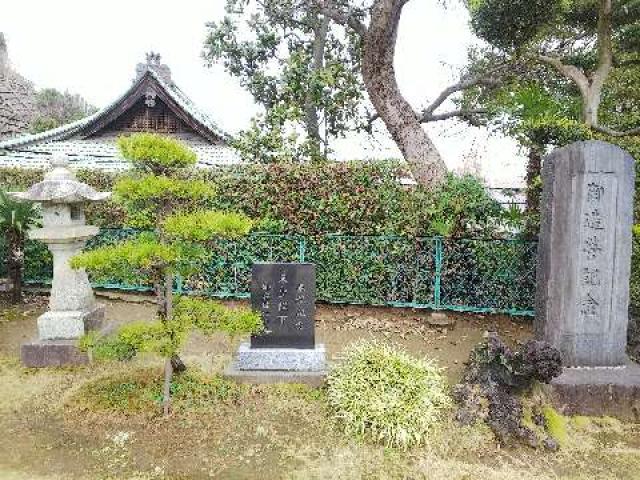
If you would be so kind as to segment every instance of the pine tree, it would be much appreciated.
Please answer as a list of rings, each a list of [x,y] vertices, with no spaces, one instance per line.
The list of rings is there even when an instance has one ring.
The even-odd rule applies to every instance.
[[[196,155],[177,140],[145,133],[120,138],[118,142],[121,154],[132,163],[131,173],[118,181],[114,188],[114,199],[126,209],[128,225],[149,230],[133,239],[118,244],[106,246],[80,254],[71,260],[73,268],[85,268],[95,280],[108,279],[143,282],[153,286],[157,304],[157,321],[131,324],[119,331],[115,337],[103,340],[102,351],[107,343],[122,358],[130,357],[139,352],[154,352],[165,358],[163,409],[166,416],[170,410],[170,388],[174,371],[181,372],[185,367],[179,357],[180,348],[191,330],[198,329],[206,333],[221,331],[233,334],[257,332],[263,327],[259,315],[245,309],[228,309],[219,303],[211,300],[182,297],[174,299],[173,290],[175,274],[189,275],[197,263],[207,257],[201,242],[215,237],[234,238],[245,235],[251,230],[252,222],[246,215],[206,210],[206,206],[215,196],[213,185],[188,177],[196,162]]]

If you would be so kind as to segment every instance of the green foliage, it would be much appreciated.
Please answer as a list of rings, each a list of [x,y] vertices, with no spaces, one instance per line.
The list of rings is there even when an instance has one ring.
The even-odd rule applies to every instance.
[[[2,241],[6,246],[4,257],[0,259],[0,265],[6,265],[6,271],[13,285],[12,298],[14,303],[20,302],[22,295],[22,282],[25,253],[25,242],[28,229],[35,226],[40,216],[38,208],[32,203],[15,200],[0,189],[0,229]]]
[[[162,400],[162,382],[156,369],[140,369],[138,370],[122,372],[97,379],[83,385],[71,400],[72,405],[83,410],[129,414],[156,412]],[[215,408],[217,403],[237,401],[244,390],[243,387],[218,375],[211,376],[195,369],[191,369],[174,378],[170,387],[174,403],[174,411],[181,412],[208,410]]]
[[[159,174],[166,173],[176,169],[184,168],[195,165],[197,158],[196,154],[187,147],[181,142],[172,138],[150,133],[137,133],[129,136],[123,136],[118,139],[118,145],[123,156],[139,168]]]
[[[451,404],[445,380],[440,370],[428,361],[416,359],[387,345],[370,342],[361,342],[350,347],[346,352],[343,362],[329,374],[327,396],[334,416],[347,433],[370,438],[387,446],[406,448],[428,442],[429,434],[440,422],[444,412]]]
[[[288,226],[286,221],[282,220],[274,219],[268,215],[253,223],[252,231],[257,232],[271,234],[283,234],[288,230]]]
[[[553,439],[557,441],[560,446],[565,446],[569,440],[567,431],[568,419],[559,413],[551,406],[545,406],[542,410],[546,430]]]
[[[165,321],[158,320],[150,322],[134,322],[121,327],[114,335],[99,337],[90,334],[82,338],[81,346],[87,350],[91,350],[94,360],[128,360],[140,353],[155,353],[167,359],[178,354],[189,332],[195,328],[207,335],[219,332],[235,335],[260,332],[264,328],[260,315],[248,309],[243,308],[231,309],[216,301],[191,297],[176,297],[172,318]]]
[[[178,250],[174,247],[160,243],[150,234],[145,234],[128,241],[84,252],[71,259],[71,266],[76,269],[83,268],[90,272],[94,281],[107,281],[114,278],[135,284],[145,279],[149,282],[149,277],[157,276],[162,268],[172,267],[178,260]]]
[[[216,190],[214,186],[204,180],[183,178],[175,178],[162,175],[151,175],[140,177],[125,177],[117,181],[114,187],[114,200],[123,206],[127,212],[126,221],[127,225],[136,228],[154,228],[159,219],[159,211],[165,211],[169,212],[175,208],[191,210],[204,207],[215,199]]]
[[[187,184],[173,188],[170,181],[149,191],[161,194],[168,188],[182,198],[171,202],[175,211],[193,211],[198,209],[240,212],[254,219],[266,219],[257,222],[253,230],[274,233],[316,235],[340,233],[358,235],[397,235],[424,236],[436,234],[493,236],[500,221],[499,207],[476,178],[449,176],[441,190],[434,192],[418,187],[405,188],[397,181],[408,174],[406,167],[402,162],[390,161],[365,162],[353,161],[303,164],[244,165],[189,173],[179,179],[203,182],[195,188],[202,197],[192,196]],[[162,203],[151,195],[140,198],[138,190],[145,191],[135,180],[127,180],[119,187],[120,178],[103,173],[80,171],[78,177],[100,190],[115,190],[118,203],[102,202],[89,207],[86,221],[104,227],[119,227],[127,225],[139,228],[155,228],[156,210]],[[23,189],[39,179],[42,172],[29,170],[0,169],[0,182]]]
[[[248,234],[252,226],[252,221],[246,216],[242,214],[232,213],[227,213],[216,211],[198,211],[193,213],[171,215],[164,221],[163,228],[167,235],[175,239],[197,242],[204,242],[216,237],[227,238],[235,238]]]
[[[72,94],[66,91],[64,93],[52,88],[46,88],[37,92],[36,99],[36,115],[31,125],[31,131],[34,133],[42,132],[83,118],[93,113],[97,110],[94,106],[88,104],[84,98],[77,94]]]
[[[214,207],[243,212],[251,218],[276,218],[285,228],[281,233],[310,235],[333,234],[372,235],[380,234],[419,235],[446,234],[455,235],[470,234],[491,235],[499,221],[499,205],[491,198],[478,180],[470,176],[463,177],[449,176],[439,191],[428,191],[420,187],[405,189],[397,180],[407,174],[401,163],[387,162],[348,162],[321,164],[250,166],[243,168],[241,174],[234,171],[216,173],[211,180],[219,183],[217,203]]]
[[[190,325],[208,335],[218,331],[234,336],[248,333],[255,334],[264,331],[264,326],[260,315],[252,310],[240,308],[232,309],[228,308],[216,301],[183,296],[179,298],[174,311],[173,317],[176,322],[185,325]]]
[[[349,33],[345,34],[333,26],[314,8],[288,1],[227,0],[224,20],[207,24],[208,34],[204,47],[205,57],[210,64],[219,63],[246,88],[265,112],[253,119],[250,127],[236,137],[234,144],[244,159],[260,163],[310,161],[320,161],[326,158],[330,140],[363,126],[363,87],[359,68],[360,50],[357,38]]]
[[[37,207],[34,203],[30,202],[19,201],[12,198],[5,192],[0,189],[0,230],[6,235],[11,233],[14,235],[25,236],[28,229],[35,225],[39,219],[40,213]]]
[[[472,19],[472,25],[477,35],[481,38],[492,44],[504,49],[513,49],[518,48],[535,39],[547,25],[555,21],[562,8],[564,2],[560,0],[468,0]]]

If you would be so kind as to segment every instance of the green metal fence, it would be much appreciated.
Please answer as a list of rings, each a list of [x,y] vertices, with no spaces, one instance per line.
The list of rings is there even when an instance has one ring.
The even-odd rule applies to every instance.
[[[479,312],[500,312],[515,315],[532,315],[535,283],[536,243],[519,240],[424,238],[413,238],[389,236],[355,236],[333,235],[310,238],[297,236],[256,234],[237,240],[215,240],[206,244],[211,255],[196,268],[198,273],[187,278],[177,278],[175,288],[178,293],[204,295],[222,298],[245,298],[249,296],[251,266],[257,261],[308,262],[316,264],[318,298],[323,301],[335,303],[393,306]],[[26,251],[25,281],[33,283],[48,283],[51,277],[51,259],[44,245],[30,241]],[[86,248],[117,242],[137,234],[134,229],[104,229]],[[126,285],[115,280],[95,286],[127,290],[149,290],[146,285]]]

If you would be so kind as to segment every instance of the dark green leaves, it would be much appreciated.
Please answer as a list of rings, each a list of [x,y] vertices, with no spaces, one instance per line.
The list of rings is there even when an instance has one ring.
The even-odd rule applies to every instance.
[[[563,1],[557,0],[470,0],[469,4],[472,20],[472,25],[477,35],[491,44],[506,50],[518,49],[534,39],[548,25],[552,24],[561,10]]]

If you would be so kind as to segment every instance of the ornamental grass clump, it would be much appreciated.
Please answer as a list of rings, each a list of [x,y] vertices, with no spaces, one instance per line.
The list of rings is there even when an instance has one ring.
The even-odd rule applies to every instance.
[[[388,345],[375,342],[360,342],[348,348],[343,362],[330,373],[328,379],[328,401],[333,415],[347,434],[371,439],[390,447],[407,448],[423,444],[440,421],[451,403],[446,382],[441,370],[430,361],[413,357]]]

